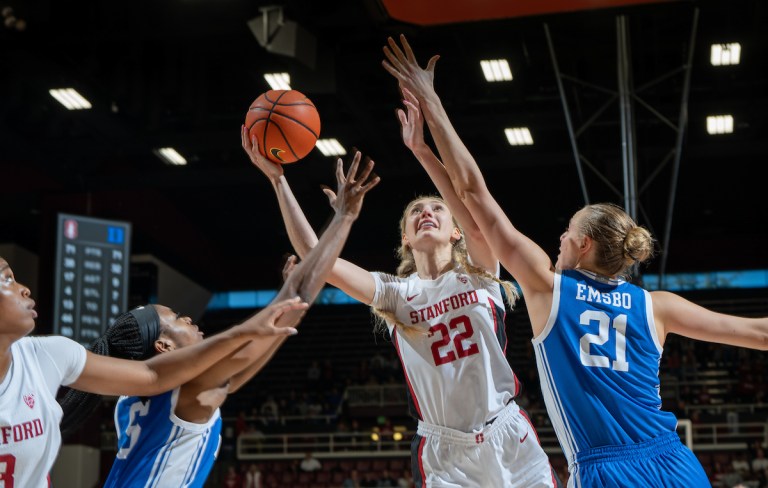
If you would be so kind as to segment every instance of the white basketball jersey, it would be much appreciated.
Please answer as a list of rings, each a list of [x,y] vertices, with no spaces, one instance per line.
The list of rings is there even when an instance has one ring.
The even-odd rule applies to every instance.
[[[488,420],[494,418],[517,393],[517,381],[505,357],[506,337],[504,323],[505,310],[499,284],[492,280],[453,269],[434,280],[420,279],[416,273],[404,278],[382,273],[372,273],[377,285],[372,307],[393,312],[405,328],[388,325],[405,374],[414,413],[420,420],[464,432],[480,431]]]
[[[75,342],[63,337],[25,337],[11,345],[12,363],[0,386],[0,487],[44,488],[48,486],[48,474],[55,460],[61,444],[60,423],[62,416],[62,410],[55,398],[59,385],[69,385],[78,378],[84,367],[86,358],[85,348]]]

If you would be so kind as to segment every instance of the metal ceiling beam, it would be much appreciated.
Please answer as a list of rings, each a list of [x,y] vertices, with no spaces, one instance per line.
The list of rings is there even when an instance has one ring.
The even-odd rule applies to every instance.
[[[579,178],[585,206],[590,203],[588,193],[581,163],[580,155],[566,96],[565,95],[562,79],[549,30],[548,25],[544,23],[544,28],[547,40],[549,51],[551,57],[562,104],[565,115],[567,128],[571,145],[571,147]]]
[[[683,90],[680,103],[680,108],[677,127],[677,137],[675,147],[675,152],[670,189],[665,227],[663,238],[660,273],[660,288],[665,287],[666,268],[669,252],[669,244],[671,232],[672,222],[682,150],[683,139],[688,120],[688,99],[690,91],[691,74],[698,22],[699,13],[699,9],[695,7],[689,42],[689,48],[687,62],[685,68],[685,72]]]
[[[576,139],[595,122],[613,100],[618,100],[620,113],[621,149],[623,172],[624,206],[627,213],[637,221],[638,211],[647,219],[647,215],[638,199],[638,177],[636,130],[636,116],[633,102],[637,102],[657,119],[676,132],[676,141],[674,147],[652,173],[642,188],[646,190],[651,181],[657,177],[663,167],[674,157],[661,253],[660,286],[664,286],[666,266],[669,253],[669,246],[683,141],[687,124],[688,101],[691,81],[691,72],[698,22],[699,10],[695,7],[689,42],[686,64],[647,83],[634,90],[633,83],[628,25],[624,15],[616,17],[617,61],[618,92],[614,93],[605,88],[561,73],[558,64],[548,25],[544,25],[546,37],[566,120],[572,150],[579,174],[580,182],[586,203],[589,204],[581,163],[585,162],[609,188],[619,194],[608,178],[600,174],[587,158],[579,153]],[[677,124],[672,122],[638,96],[638,92],[680,73],[684,73],[684,79]],[[610,95],[610,99],[605,103],[575,132],[562,80],[568,80]],[[652,229],[650,221],[647,225]]]
[[[627,18],[622,14],[616,18],[617,50],[617,72],[621,129],[621,148],[623,171],[624,207],[628,214],[636,221],[637,217],[637,160],[636,137],[634,109],[632,97],[632,82],[631,57],[628,34]]]

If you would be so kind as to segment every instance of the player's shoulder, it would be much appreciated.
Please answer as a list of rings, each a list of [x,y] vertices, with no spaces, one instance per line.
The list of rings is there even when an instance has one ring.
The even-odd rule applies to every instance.
[[[419,278],[415,273],[412,275],[406,277],[402,277],[389,273],[378,271],[372,271],[371,274],[375,279],[380,281],[385,284],[392,283],[398,284],[406,282],[410,280],[414,277]]]
[[[52,355],[58,355],[70,353],[80,354],[80,350],[85,350],[84,346],[77,342],[69,338],[58,335],[43,335],[39,336],[30,336],[23,339],[29,339],[25,343],[25,347],[33,350],[36,352],[41,351],[45,351]]]

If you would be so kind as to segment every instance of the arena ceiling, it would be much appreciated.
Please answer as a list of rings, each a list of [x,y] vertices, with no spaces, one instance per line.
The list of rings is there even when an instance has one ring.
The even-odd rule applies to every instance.
[[[455,125],[487,176],[492,190],[518,226],[555,256],[559,237],[570,215],[588,200],[624,203],[621,112],[618,104],[617,25],[623,21],[627,32],[636,140],[639,220],[652,229],[663,245],[667,235],[666,272],[768,268],[768,208],[765,179],[768,105],[766,3],[756,0],[550,2],[562,11],[524,10],[537,2],[519,2],[520,11],[469,9],[470,2],[430,2],[383,0],[310,1],[185,0],[118,2],[0,0],[26,28],[0,27],[0,166],[2,170],[0,242],[14,242],[50,261],[58,211],[133,222],[133,252],[152,254],[211,290],[273,287],[279,280],[279,263],[289,246],[270,185],[250,163],[239,146],[239,128],[249,103],[267,88],[264,72],[290,72],[293,86],[314,100],[322,118],[322,137],[335,137],[347,148],[357,147],[375,160],[382,183],[368,199],[343,255],[370,268],[393,270],[398,218],[404,204],[414,196],[432,191],[428,180],[400,141],[394,110],[399,105],[396,83],[380,66],[385,38],[405,32],[421,59],[440,53],[435,84]],[[285,170],[312,223],[320,229],[331,214],[319,185],[333,182],[333,161],[316,151]],[[294,57],[265,50],[247,24],[266,7],[275,5],[315,43],[314,62],[301,48]],[[716,68],[709,63],[711,43],[741,42],[741,64]],[[481,74],[480,59],[508,58],[514,75],[512,82],[487,83]],[[72,86],[92,102],[91,110],[68,111],[49,95],[48,89]],[[735,127],[732,135],[707,135],[705,117],[716,114],[733,114]],[[529,126],[535,145],[510,147],[503,128]],[[174,146],[190,163],[182,168],[166,165],[152,150],[163,146]],[[577,138],[572,146],[559,81]],[[676,130],[683,110],[688,122],[680,138]],[[675,148],[680,143],[679,171],[675,185]],[[580,180],[575,154],[579,153],[584,185]],[[690,58],[690,84],[686,83],[686,65]],[[648,270],[659,271],[659,258]]]

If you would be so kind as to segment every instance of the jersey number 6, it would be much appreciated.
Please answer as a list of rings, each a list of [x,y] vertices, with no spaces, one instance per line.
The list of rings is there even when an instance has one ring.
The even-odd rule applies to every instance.
[[[125,430],[125,436],[127,436],[128,444],[120,448],[116,456],[119,459],[126,459],[132,449],[136,444],[141,433],[141,427],[138,422],[138,418],[141,416],[145,416],[148,414],[151,400],[148,399],[145,401],[138,400],[131,405],[129,413],[129,423]]]
[[[431,349],[436,366],[439,366],[454,361],[458,358],[462,358],[479,353],[479,346],[475,343],[469,343],[465,346],[463,341],[470,338],[474,333],[470,320],[466,315],[461,315],[450,320],[449,324],[439,323],[434,325],[429,329],[430,337],[439,332],[441,336],[438,340],[432,343]],[[453,337],[453,348],[450,348],[446,351],[441,351],[441,348],[448,346],[451,341],[449,331],[449,327],[451,330],[458,329],[461,331]]]

